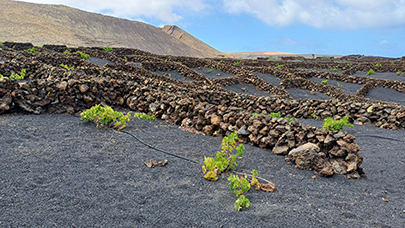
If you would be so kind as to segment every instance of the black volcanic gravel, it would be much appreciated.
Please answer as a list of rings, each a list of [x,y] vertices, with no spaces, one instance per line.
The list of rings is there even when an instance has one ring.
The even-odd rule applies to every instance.
[[[161,149],[196,160],[201,163],[197,164],[164,154],[142,144],[126,134],[102,128],[97,130],[94,123],[83,122],[78,116],[65,114],[53,115],[30,115],[9,114],[0,116],[0,227],[402,227],[405,223],[405,153],[404,148],[405,130],[392,131],[357,125],[353,128],[344,129],[357,136],[356,143],[362,148],[363,164],[367,177],[358,180],[348,179],[343,175],[335,175],[330,178],[314,177],[314,172],[295,169],[293,164],[286,163],[283,156],[272,155],[270,151],[248,145],[237,169],[242,172],[257,169],[260,175],[276,184],[278,189],[274,194],[252,190],[245,195],[251,200],[251,207],[236,213],[232,205],[236,198],[230,189],[225,175],[217,182],[209,182],[202,177],[201,166],[205,156],[213,156],[215,151],[219,150],[221,139],[184,132],[177,126],[158,121],[132,120],[124,130]],[[166,167],[148,168],[142,163],[150,159],[168,160]],[[301,119],[302,123],[321,126],[321,122]]]

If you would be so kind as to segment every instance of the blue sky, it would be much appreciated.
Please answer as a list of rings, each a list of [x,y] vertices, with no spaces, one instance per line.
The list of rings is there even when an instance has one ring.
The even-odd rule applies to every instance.
[[[194,36],[222,52],[247,52],[272,51],[302,54],[314,54],[345,55],[356,54],[391,57],[398,57],[405,56],[405,0],[266,0],[134,0],[130,1],[118,0],[113,1],[97,0],[55,0],[25,0],[29,2],[66,5],[87,11],[100,13],[117,17],[140,21],[156,26],[175,24]]]

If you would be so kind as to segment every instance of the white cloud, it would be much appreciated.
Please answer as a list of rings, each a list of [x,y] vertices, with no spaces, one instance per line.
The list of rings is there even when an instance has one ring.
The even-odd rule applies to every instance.
[[[322,29],[341,30],[369,29],[370,28],[393,28],[405,26],[405,0],[392,0],[388,1],[374,0],[268,0],[264,1],[260,0],[222,0],[224,9],[229,13],[237,14],[242,13],[246,13],[251,14],[271,26],[281,27],[300,24]]]
[[[132,1],[121,0],[80,0],[23,0],[26,2],[52,4],[61,4],[80,9],[92,12],[108,12],[108,15],[124,18],[134,18],[143,17],[157,19],[169,24],[174,23],[183,19],[183,17],[175,12],[181,12],[185,14],[193,13],[201,11],[209,7],[203,0],[192,0],[194,1],[186,0],[130,0]]]

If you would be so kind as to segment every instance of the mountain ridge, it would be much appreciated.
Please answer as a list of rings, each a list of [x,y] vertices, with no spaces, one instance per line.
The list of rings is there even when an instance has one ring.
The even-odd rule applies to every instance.
[[[37,46],[45,44],[61,44],[69,46],[81,46],[100,47],[104,46],[133,48],[161,55],[189,56],[196,57],[218,57],[220,52],[187,33],[183,30],[179,28],[191,43],[188,43],[173,36],[164,31],[160,28],[141,22],[134,21],[88,12],[62,5],[57,5],[39,4],[5,0],[0,0],[0,15],[4,16],[3,22],[0,26],[0,41],[6,41],[29,42]],[[196,48],[196,44],[200,44]]]

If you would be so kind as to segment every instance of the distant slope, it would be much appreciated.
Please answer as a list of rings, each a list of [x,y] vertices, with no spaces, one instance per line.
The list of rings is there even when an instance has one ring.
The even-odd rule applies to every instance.
[[[182,42],[195,49],[198,51],[208,53],[214,56],[220,56],[221,54],[222,53],[193,36],[188,33],[175,25],[167,25],[162,28],[162,32],[163,31]]]
[[[63,44],[69,46],[105,46],[134,48],[162,55],[192,56],[197,57],[216,57],[219,52],[212,48],[195,38],[191,44],[196,46],[190,46],[180,40],[175,38],[158,28],[144,23],[111,17],[87,12],[61,5],[53,5],[37,4],[5,0],[0,0],[0,14],[2,18],[0,25],[0,41],[30,42],[38,46],[45,44]],[[202,49],[198,47],[205,47],[206,49]]]

